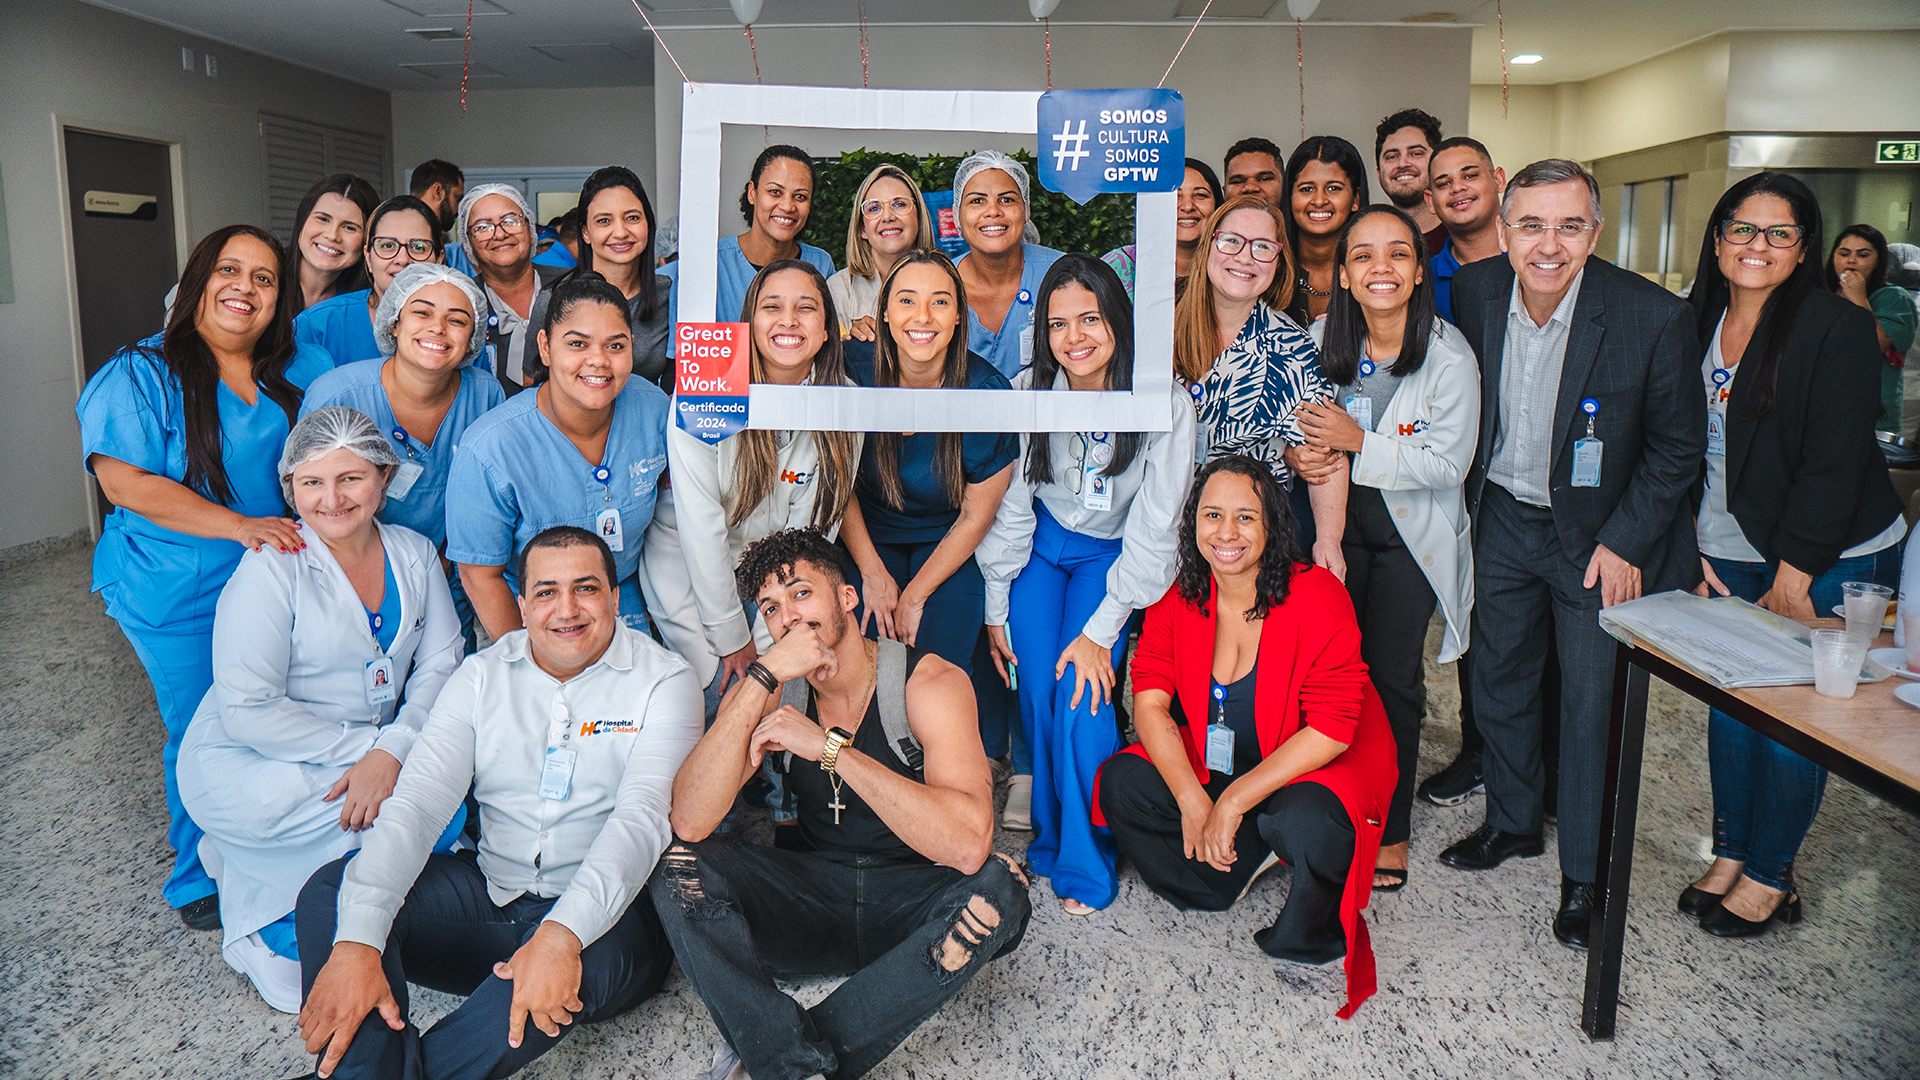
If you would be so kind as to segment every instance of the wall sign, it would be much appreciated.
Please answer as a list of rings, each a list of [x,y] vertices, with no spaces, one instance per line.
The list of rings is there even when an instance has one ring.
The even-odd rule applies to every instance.
[[[1049,90],[1037,102],[1040,183],[1083,204],[1100,192],[1176,192],[1184,177],[1184,104],[1178,92],[1162,89]]]
[[[86,216],[102,216],[151,221],[157,219],[157,196],[90,190],[83,193],[83,211]]]
[[[1879,140],[1876,144],[1876,163],[1914,164],[1920,163],[1920,140]]]

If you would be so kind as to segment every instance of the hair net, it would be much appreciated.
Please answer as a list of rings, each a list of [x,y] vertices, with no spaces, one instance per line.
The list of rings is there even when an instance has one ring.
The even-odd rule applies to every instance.
[[[296,423],[287,438],[279,464],[279,476],[285,499],[289,506],[294,505],[292,474],[299,465],[344,447],[373,465],[391,467],[400,465],[400,459],[385,435],[369,416],[348,406],[328,406],[314,410]]]
[[[452,284],[465,293],[473,306],[474,323],[463,362],[471,362],[484,347],[487,335],[485,327],[490,308],[483,289],[463,272],[439,263],[412,263],[397,274],[383,294],[373,318],[374,336],[383,356],[393,356],[398,349],[394,332],[402,308],[421,288],[440,283]]]
[[[501,183],[486,183],[467,190],[459,204],[455,228],[461,247],[471,263],[477,267],[479,260],[468,233],[468,223],[471,210],[478,200],[490,195],[501,195],[511,200],[516,206],[521,216],[528,221],[530,252],[532,239],[533,213],[520,190],[512,185]]]
[[[1022,236],[1023,242],[1039,244],[1038,232],[1032,220],[1032,207],[1029,175],[1024,166],[1010,156],[996,150],[981,150],[963,160],[956,169],[953,185],[954,205],[958,208],[968,180],[978,172],[989,169],[999,169],[1011,177],[1019,190],[1026,212],[1026,222]]]

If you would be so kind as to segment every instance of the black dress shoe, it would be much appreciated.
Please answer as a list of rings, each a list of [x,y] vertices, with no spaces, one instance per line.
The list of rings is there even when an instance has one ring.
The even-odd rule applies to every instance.
[[[220,916],[218,895],[214,894],[193,901],[177,909],[182,922],[190,929],[203,931],[221,929],[222,925]]]
[[[1803,908],[1798,896],[1790,892],[1783,895],[1781,901],[1767,918],[1757,921],[1750,921],[1734,914],[1718,903],[1701,917],[1700,924],[1702,930],[1713,936],[1721,938],[1746,938],[1758,936],[1766,932],[1772,922],[1778,921],[1786,925],[1796,925],[1803,917]]]
[[[1678,911],[1684,915],[1697,919],[1702,917],[1719,904],[1725,894],[1705,891],[1689,885],[1680,895],[1677,906]]]
[[[1495,868],[1510,857],[1534,857],[1544,854],[1542,833],[1522,834],[1504,832],[1484,824],[1480,829],[1444,850],[1438,858],[1444,865],[1463,870],[1485,870]]]
[[[1572,949],[1583,951],[1589,947],[1592,915],[1596,904],[1595,884],[1576,882],[1562,875],[1561,902],[1553,922],[1554,937],[1562,944]]]
[[[1419,784],[1416,794],[1434,805],[1453,806],[1463,802],[1474,793],[1484,791],[1482,757],[1479,751],[1468,752],[1463,751],[1452,763]]]

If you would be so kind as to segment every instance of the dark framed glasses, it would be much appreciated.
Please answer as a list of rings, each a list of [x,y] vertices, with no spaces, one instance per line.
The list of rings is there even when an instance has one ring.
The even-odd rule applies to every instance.
[[[1720,225],[1719,233],[1722,239],[1737,246],[1747,246],[1763,233],[1768,246],[1775,248],[1792,248],[1800,243],[1804,230],[1799,225],[1777,225],[1764,227],[1738,220],[1727,220]]]

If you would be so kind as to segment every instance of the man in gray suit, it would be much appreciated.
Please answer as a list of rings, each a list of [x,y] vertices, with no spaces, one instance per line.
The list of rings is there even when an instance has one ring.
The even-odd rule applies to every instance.
[[[1464,265],[1453,280],[1453,314],[1482,363],[1482,430],[1466,493],[1476,532],[1472,691],[1486,746],[1487,819],[1481,829],[1443,851],[1440,861],[1463,870],[1491,869],[1509,857],[1542,855],[1544,811],[1540,689],[1549,619],[1557,637],[1561,682],[1558,831],[1562,889],[1554,936],[1572,949],[1586,947],[1593,907],[1614,645],[1596,621],[1599,609],[1649,593],[1691,587],[1701,579],[1687,493],[1704,459],[1706,434],[1700,351],[1689,307],[1664,289],[1592,255],[1602,226],[1597,182],[1576,162],[1550,158],[1524,167],[1506,186],[1500,219],[1509,257]]]

